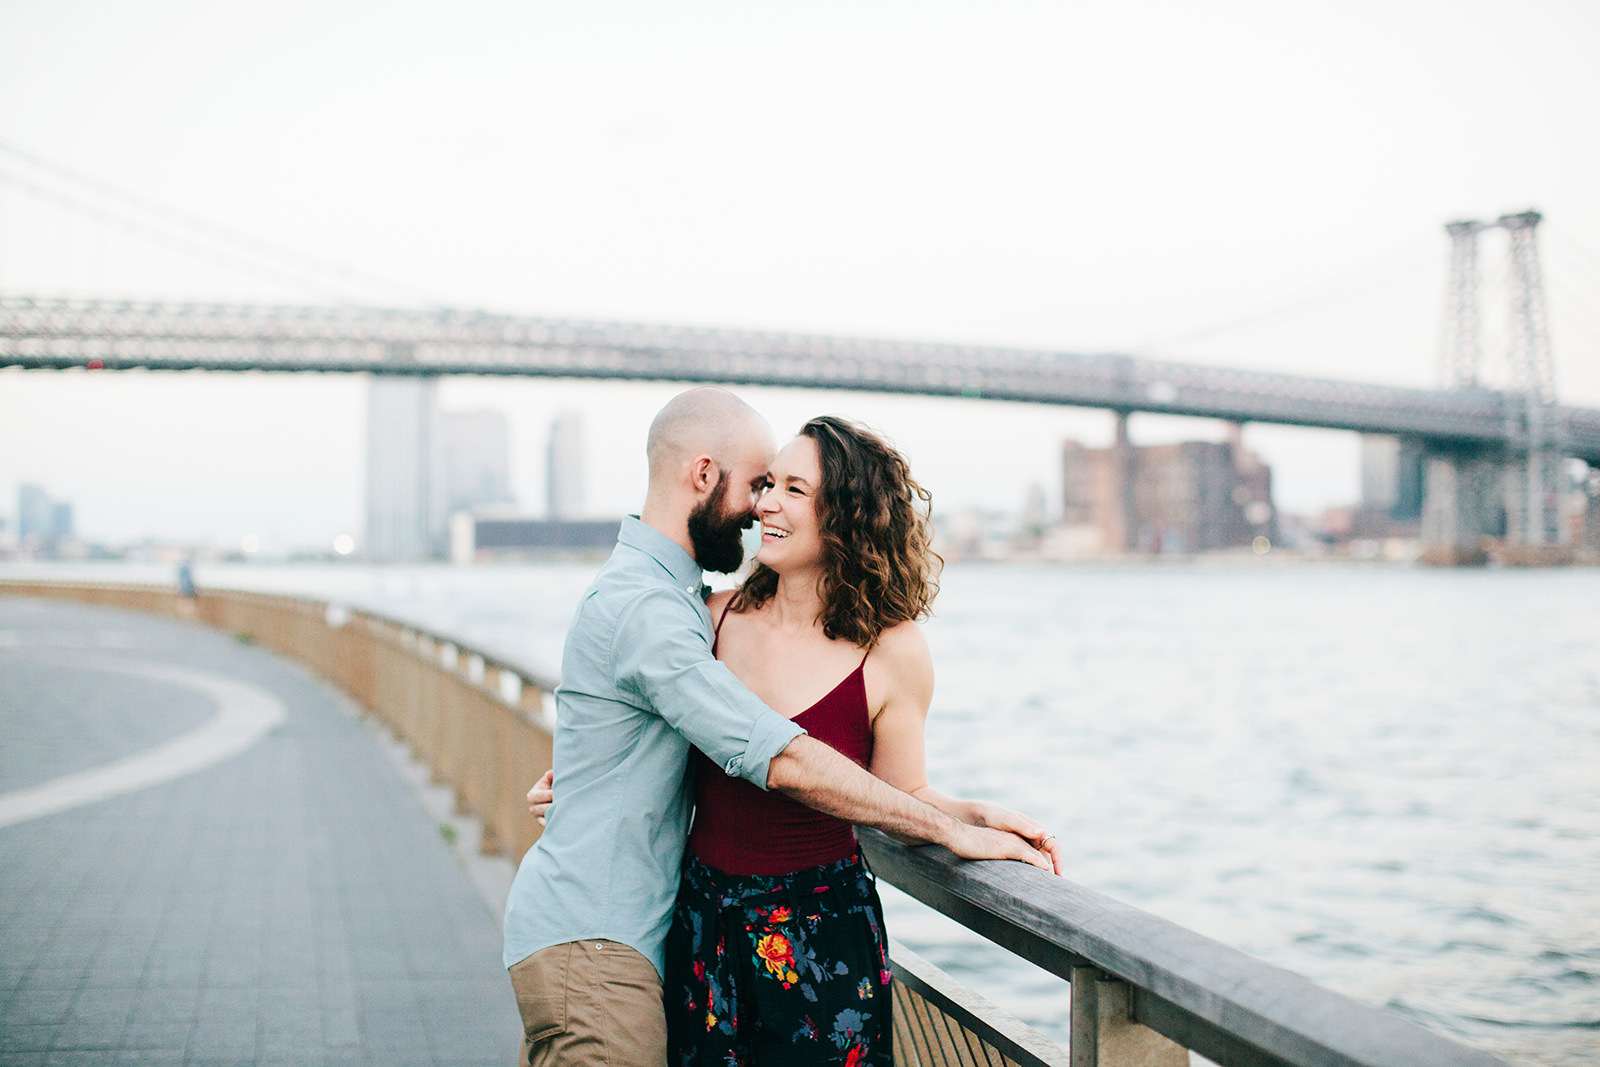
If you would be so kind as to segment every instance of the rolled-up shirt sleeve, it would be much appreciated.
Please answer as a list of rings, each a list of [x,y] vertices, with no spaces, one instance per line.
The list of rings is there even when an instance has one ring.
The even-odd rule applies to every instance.
[[[714,658],[699,611],[686,595],[669,589],[638,596],[618,619],[612,651],[614,677],[620,687],[632,693],[728,773],[766,789],[770,761],[805,730],[769,708]]]

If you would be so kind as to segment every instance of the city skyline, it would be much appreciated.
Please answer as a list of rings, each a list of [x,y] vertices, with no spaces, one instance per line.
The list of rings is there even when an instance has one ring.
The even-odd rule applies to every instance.
[[[550,519],[613,519],[634,510],[643,493],[643,434],[649,415],[637,423],[640,451],[639,471],[622,473],[623,482],[638,473],[640,496],[612,489],[598,496],[613,505],[578,506],[570,496],[561,508],[552,493],[588,492],[595,476],[588,472],[584,486],[551,485],[559,454],[571,457],[585,422],[577,408],[558,406],[547,422],[511,418],[491,404],[457,408],[436,403],[440,381],[417,392],[417,382],[398,391],[391,387],[407,383],[378,379],[379,390],[367,399],[367,421],[357,443],[368,460],[376,453],[385,456],[385,462],[361,464],[355,484],[358,498],[345,502],[345,509],[356,517],[328,538],[312,537],[297,541],[272,526],[245,530],[254,552],[327,551],[332,536],[355,535],[360,555],[428,555],[425,544],[438,548],[450,514],[487,505],[490,512]],[[521,427],[517,437],[534,445],[532,454],[511,456],[495,476],[521,489],[447,502],[461,491],[450,471],[463,429],[486,418]],[[935,514],[948,518],[977,510],[1022,517],[1047,495],[1060,499],[1060,447],[1079,444],[1074,437],[1052,442],[1053,482],[1031,484],[1023,497],[1009,505],[944,507],[935,497]],[[89,533],[85,542],[120,548],[142,542],[196,545],[219,550],[237,550],[240,537],[207,533],[198,536],[160,532],[109,537]],[[20,510],[12,503],[30,492],[64,503],[51,487],[24,480],[18,492],[0,500],[0,546],[16,540]],[[417,446],[435,454],[427,462],[408,454],[401,466],[422,463],[429,482],[438,482],[429,506],[409,499],[417,492],[429,493],[428,485],[408,486],[414,475],[395,470],[396,450],[416,452]],[[415,515],[400,521],[420,523],[412,533],[390,534],[372,525],[375,505],[390,523],[404,515]],[[379,409],[395,409],[397,399],[403,416],[379,433],[370,422]],[[1157,419],[1175,426],[1204,427],[1204,419]],[[1059,508],[1046,508],[1044,518],[1052,526],[1064,520]],[[682,386],[667,383],[650,388],[667,396]],[[790,399],[792,411],[808,411],[806,399]],[[654,397],[637,401],[653,412]],[[789,390],[741,390],[781,394]],[[808,396],[826,396],[820,391],[809,391]]]

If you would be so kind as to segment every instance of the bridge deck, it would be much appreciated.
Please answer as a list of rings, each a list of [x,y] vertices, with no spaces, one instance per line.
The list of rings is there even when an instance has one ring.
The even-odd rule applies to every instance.
[[[0,295],[0,368],[67,368],[364,373],[413,376],[508,375],[760,385],[981,398],[1404,435],[1469,447],[1526,447],[1525,402],[1515,396],[1481,390],[1431,390],[1177,363],[1116,355],[1092,355],[955,344],[598,322],[574,322],[456,309],[394,309],[77,301]],[[1545,413],[1553,448],[1600,465],[1600,410],[1561,408]]]
[[[8,738],[0,756],[0,1064],[80,1063],[221,1064],[508,1064],[515,1058],[519,1019],[499,958],[499,925],[414,791],[346,700],[298,666],[211,630],[111,609],[0,597],[0,717]],[[161,747],[179,738],[248,742],[262,715],[280,706],[283,720],[230,758],[105,799],[89,799],[162,775],[205,760],[194,748]],[[232,682],[221,704],[236,703],[233,734],[204,734],[220,715],[204,686]]]

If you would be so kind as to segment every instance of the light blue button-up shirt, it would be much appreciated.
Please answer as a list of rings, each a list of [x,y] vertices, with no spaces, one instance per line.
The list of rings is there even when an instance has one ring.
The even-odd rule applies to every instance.
[[[624,519],[616,549],[585,594],[566,639],[559,685],[554,746],[555,796],[542,836],[522,861],[506,902],[504,958],[507,968],[544,947],[579,940],[609,939],[631,946],[663,971],[664,949],[693,803],[687,768],[691,743],[727,771],[766,789],[769,761],[804,731],[760,701],[712,655],[713,622],[701,596],[702,570],[681,546],[636,518]]]

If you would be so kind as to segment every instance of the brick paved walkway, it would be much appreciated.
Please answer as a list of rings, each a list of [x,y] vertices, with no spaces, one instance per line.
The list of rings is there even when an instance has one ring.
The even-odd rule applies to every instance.
[[[0,1067],[50,1064],[458,1064],[506,1066],[515,1056],[519,1020],[501,963],[498,923],[417,794],[346,699],[296,665],[205,628],[102,608],[0,596],[0,798],[143,752],[196,730],[218,711],[204,692],[133,670],[139,664],[172,667],[251,686],[282,703],[285,720],[242,753],[173,780],[0,827]]]

